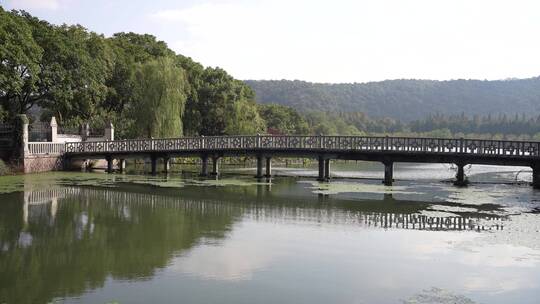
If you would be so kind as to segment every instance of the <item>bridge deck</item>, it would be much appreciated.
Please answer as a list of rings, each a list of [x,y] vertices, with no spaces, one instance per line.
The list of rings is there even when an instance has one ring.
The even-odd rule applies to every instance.
[[[237,136],[191,137],[167,139],[143,139],[112,141],[66,143],[64,150],[67,156],[75,158],[102,158],[106,156],[125,157],[155,154],[171,156],[196,155],[206,154],[219,156],[236,155],[257,155],[317,157],[324,155],[328,158],[341,159],[410,162],[449,162],[464,161],[468,163],[532,166],[540,160],[540,142],[463,139],[388,137],[343,136],[279,136],[260,135],[256,136]]]
[[[201,156],[201,175],[208,176],[208,159],[212,158],[213,165],[212,174],[218,174],[218,159],[224,156],[255,156],[257,160],[257,177],[263,177],[263,159],[266,158],[266,176],[271,177],[271,157],[277,156],[308,157],[319,159],[319,180],[328,180],[330,176],[330,159],[381,161],[385,167],[383,184],[391,185],[393,181],[393,162],[402,162],[455,163],[458,167],[456,178],[456,185],[463,185],[467,183],[463,167],[468,164],[516,165],[533,167],[533,186],[540,189],[540,142],[465,139],[346,136],[283,136],[257,135],[255,136],[237,136],[191,137],[167,139],[144,139],[113,141],[79,142],[66,143],[61,149],[68,159],[80,159],[103,158],[107,159],[107,170],[112,173],[114,159],[120,159],[120,171],[125,165],[124,159],[131,157],[151,157],[152,174],[157,174],[157,158],[164,158],[164,171],[168,172],[170,158],[177,156]]]

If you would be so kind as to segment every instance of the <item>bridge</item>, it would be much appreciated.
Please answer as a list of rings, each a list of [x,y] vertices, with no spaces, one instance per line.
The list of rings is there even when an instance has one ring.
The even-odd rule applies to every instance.
[[[457,165],[456,185],[463,185],[467,183],[463,167],[470,164],[525,166],[533,168],[533,186],[540,189],[540,142],[466,139],[351,136],[290,136],[255,135],[251,136],[233,136],[189,137],[162,139],[144,139],[97,141],[57,143],[30,143],[28,148],[31,153],[46,153],[50,150],[63,155],[66,162],[83,159],[107,159],[107,172],[113,172],[113,162],[118,161],[120,170],[124,169],[126,158],[150,158],[152,174],[157,174],[158,159],[163,159],[165,173],[170,170],[170,159],[177,157],[201,157],[201,175],[219,174],[219,160],[223,157],[248,156],[255,157],[257,161],[257,178],[272,177],[272,157],[291,157],[312,158],[318,160],[318,179],[322,181],[330,178],[331,160],[359,160],[380,162],[384,164],[384,185],[393,185],[393,164],[397,162],[432,163],[452,163]],[[209,160],[213,162],[209,173]]]

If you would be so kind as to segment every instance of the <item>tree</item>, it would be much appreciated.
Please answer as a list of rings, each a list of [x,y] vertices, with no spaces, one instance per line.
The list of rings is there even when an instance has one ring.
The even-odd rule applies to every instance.
[[[206,68],[202,76],[200,87],[198,91],[198,100],[195,106],[200,117],[200,123],[198,126],[198,134],[203,135],[221,135],[247,131],[245,128],[231,127],[227,125],[231,123],[244,123],[250,120],[254,123],[253,129],[261,130],[260,119],[257,110],[253,91],[246,85],[242,82],[233,78],[220,68]]]
[[[180,55],[176,55],[176,64],[184,69],[186,72],[188,83],[187,96],[185,112],[183,123],[184,128],[184,132],[186,135],[193,136],[200,134],[201,124],[201,114],[199,110],[199,92],[203,85],[205,69],[201,64],[194,62],[191,58]]]
[[[106,96],[107,90],[105,83],[111,68],[111,60],[110,51],[103,37],[88,31],[81,26],[55,26],[32,16],[23,11],[14,11],[8,13],[2,12],[2,39],[2,69],[1,74],[2,82],[7,84],[2,94],[2,102],[11,113],[25,113],[36,104],[40,105],[56,116],[60,123],[72,122],[77,123],[97,115],[101,109],[100,105]],[[19,80],[13,76],[18,75]]]
[[[134,120],[134,127],[138,136],[159,138],[166,137],[175,137],[183,135],[182,120],[185,107],[186,95],[185,91],[187,84],[184,70],[175,66],[174,61],[170,58],[164,57],[141,64],[140,64],[135,76],[136,80],[135,101],[131,106],[130,112]]]
[[[276,104],[268,104],[266,105],[259,105],[259,113],[266,122],[267,126],[269,132],[276,132],[282,134],[309,134],[309,126],[305,119],[295,110],[289,107]]]
[[[6,12],[0,7],[0,106],[13,115],[24,113],[37,101],[32,93],[36,91],[36,84],[39,78],[39,63],[41,59],[43,51],[33,38],[31,28],[24,19],[17,15]]]
[[[255,105],[244,99],[235,102],[229,105],[228,111],[231,115],[228,115],[228,120],[226,124],[225,133],[230,135],[243,134],[256,134],[264,131],[266,127],[265,122],[260,116]]]
[[[114,60],[111,74],[106,83],[108,87],[108,94],[104,103],[104,107],[109,111],[117,113],[121,113],[128,104],[132,103],[135,97],[135,74],[138,64],[164,57],[173,57],[174,54],[163,41],[158,41],[153,35],[143,34],[129,33],[117,33],[107,40],[112,52]]]
[[[103,37],[91,32],[80,26],[62,26],[52,28],[50,35],[40,38],[41,44],[45,51],[42,63],[39,93],[43,96],[39,104],[51,110],[60,122],[66,124],[70,123],[76,125],[88,120],[97,115],[102,114],[103,109],[102,105],[107,95],[108,89],[106,83],[112,68],[112,60],[111,51]]]

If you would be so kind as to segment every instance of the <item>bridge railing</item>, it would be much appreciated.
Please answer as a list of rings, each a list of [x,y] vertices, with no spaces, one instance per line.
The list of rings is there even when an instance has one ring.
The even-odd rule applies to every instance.
[[[540,142],[490,140],[470,139],[419,138],[401,137],[337,136],[286,136],[258,135],[254,136],[226,136],[192,137],[165,139],[142,139],[111,141],[79,142],[65,143],[65,153],[96,153],[173,151],[218,150],[224,149],[231,150],[259,149],[278,150],[316,150],[359,151],[381,151],[443,153],[487,154],[491,155],[540,156]]]
[[[41,142],[29,142],[28,147],[30,154],[38,155],[39,154],[44,155],[48,154],[53,155],[59,155],[64,153],[66,146],[67,145],[63,143]]]

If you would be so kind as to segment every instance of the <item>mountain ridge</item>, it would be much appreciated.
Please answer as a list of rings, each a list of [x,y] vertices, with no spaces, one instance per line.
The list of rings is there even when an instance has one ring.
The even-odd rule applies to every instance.
[[[262,103],[275,103],[290,106],[300,111],[357,112],[363,112],[374,117],[388,117],[408,121],[423,118],[431,114],[440,113],[450,115],[464,113],[470,116],[476,115],[499,114],[521,114],[534,115],[540,113],[540,76],[531,78],[495,80],[468,80],[464,79],[446,80],[399,79],[360,83],[315,83],[299,80],[244,80],[255,91],[257,100]]]

